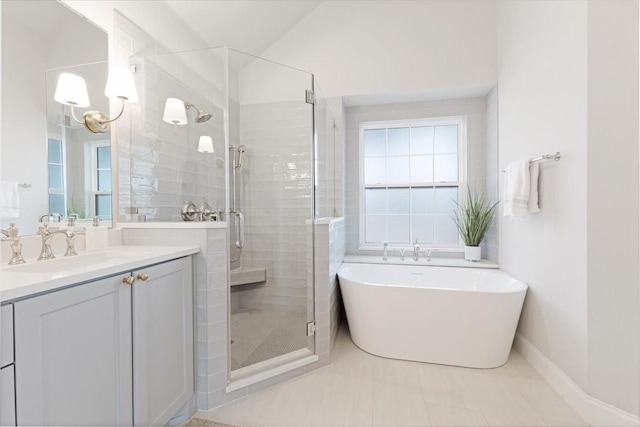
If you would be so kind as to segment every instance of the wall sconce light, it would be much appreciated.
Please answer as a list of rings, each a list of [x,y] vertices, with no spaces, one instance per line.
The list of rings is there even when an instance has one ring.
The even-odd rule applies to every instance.
[[[131,72],[123,68],[115,67],[110,69],[104,94],[111,99],[119,99],[122,103],[121,110],[115,118],[111,119],[103,113],[98,111],[88,111],[83,114],[82,120],[77,118],[74,111],[74,107],[89,107],[90,103],[85,81],[82,77],[69,73],[61,73],[58,80],[54,96],[54,100],[62,104],[70,106],[72,116],[76,122],[81,123],[89,130],[94,133],[104,133],[108,131],[111,123],[120,118],[124,110],[125,103],[134,103],[138,101],[138,97],[137,93]]]
[[[180,125],[184,125],[188,124],[187,115],[186,110],[192,108],[196,110],[197,114],[195,120],[198,123],[202,123],[207,121],[212,118],[212,114],[200,109],[195,105],[177,98],[167,98],[163,115],[163,121],[171,124]]]
[[[163,121],[171,124],[178,125],[184,125],[188,124],[186,110],[184,101],[180,99],[176,98],[167,98],[164,111],[163,117]]]
[[[209,136],[200,136],[199,141],[198,148],[198,152],[205,153],[214,153],[214,150],[212,138]]]

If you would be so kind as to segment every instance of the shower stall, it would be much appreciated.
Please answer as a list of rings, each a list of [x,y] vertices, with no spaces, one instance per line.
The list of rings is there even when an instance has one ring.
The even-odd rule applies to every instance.
[[[144,213],[148,221],[180,221],[180,207],[189,200],[197,207],[206,202],[218,214],[214,217],[226,223],[226,251],[227,297],[226,339],[227,381],[234,381],[315,354],[314,319],[314,221],[316,215],[316,157],[314,117],[314,79],[313,74],[227,48],[214,48],[175,53],[146,55],[132,58],[144,102],[138,112],[142,128],[132,131],[131,146],[120,145],[131,159],[142,157],[136,164],[126,164],[131,173],[120,181],[120,220],[132,211]],[[168,98],[175,98],[185,103],[186,118],[167,119]],[[200,152],[196,148],[203,137],[211,137],[213,153]],[[210,318],[218,315],[201,309],[196,323],[211,326]],[[140,163],[161,173],[147,178],[141,168]],[[208,351],[218,353],[223,350],[216,348]],[[218,272],[206,271],[207,277]]]
[[[307,325],[314,321],[313,291],[313,276],[307,273],[313,271],[313,230],[314,196],[313,103],[306,97],[313,91],[313,76],[308,73],[229,49],[229,193],[230,215],[229,221],[230,247],[230,342],[229,360],[232,380],[274,364],[314,353],[314,340]]]

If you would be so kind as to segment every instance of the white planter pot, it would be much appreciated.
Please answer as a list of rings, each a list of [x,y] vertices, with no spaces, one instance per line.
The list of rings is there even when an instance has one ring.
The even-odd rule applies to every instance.
[[[481,247],[479,246],[465,246],[465,259],[469,261],[480,261],[481,259]]]

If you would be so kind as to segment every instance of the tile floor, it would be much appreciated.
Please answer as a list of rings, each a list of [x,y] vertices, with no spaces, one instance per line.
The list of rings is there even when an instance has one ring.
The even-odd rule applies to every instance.
[[[307,347],[307,339],[305,328],[307,321],[307,314],[280,310],[268,310],[242,309],[231,314],[231,369],[235,370]]]
[[[243,427],[260,426],[348,426],[352,427],[381,426],[582,426],[588,426],[517,352],[513,351],[508,361],[503,367],[489,370],[479,370],[381,358],[362,351],[351,342],[347,326],[343,324],[339,332],[331,364],[299,377],[208,412],[198,412],[195,417]]]

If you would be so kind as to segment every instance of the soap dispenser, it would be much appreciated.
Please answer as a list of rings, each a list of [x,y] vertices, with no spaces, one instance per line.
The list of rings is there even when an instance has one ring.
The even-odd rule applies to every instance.
[[[96,215],[93,219],[93,225],[90,227],[86,227],[85,232],[86,246],[86,250],[91,252],[96,251],[100,251],[107,250],[108,246],[108,232],[107,227],[100,225],[100,218]]]

